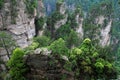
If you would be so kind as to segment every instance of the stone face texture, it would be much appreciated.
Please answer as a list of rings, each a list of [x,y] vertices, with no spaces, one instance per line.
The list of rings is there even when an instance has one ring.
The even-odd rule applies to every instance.
[[[11,3],[10,1],[6,1],[5,4],[5,5],[1,11],[0,16],[0,29],[5,28],[6,31],[10,32],[13,37],[16,41],[16,42],[18,45],[19,46],[22,48],[23,48],[27,47],[30,43],[29,41],[34,37],[35,33],[35,29],[34,20],[36,15],[35,15],[31,17],[28,16],[30,16],[26,11],[26,6],[24,2],[24,0],[20,0],[16,2],[17,6],[15,6],[17,11],[15,11],[15,14],[17,14],[17,16],[11,15],[11,11],[14,11],[12,10],[11,9]],[[11,23],[13,22],[13,19],[10,17],[14,17],[15,19],[15,24]]]
[[[77,14],[76,17],[76,21],[78,25],[78,28],[76,28],[76,32],[78,33],[78,37],[81,39],[83,39],[84,32],[83,31],[83,26],[82,28],[83,24],[83,18],[79,16],[81,15],[79,14]]]
[[[5,1],[4,4],[3,8],[0,11],[0,31],[4,31],[8,33],[12,36],[15,41],[15,42],[19,47],[24,48],[31,44],[32,40],[32,38],[36,35],[35,28],[35,23],[34,25],[35,18],[37,14],[37,11],[38,12],[38,15],[40,15],[40,17],[44,15],[43,12],[40,12],[43,8],[44,7],[42,1],[43,0],[38,0],[39,4],[38,2],[38,5],[42,5],[37,7],[39,8],[34,10],[34,14],[32,15],[27,12],[26,5],[24,2],[24,0],[15,0],[17,1],[16,4],[17,5],[11,5],[11,0],[3,0]],[[0,47],[0,59],[4,60],[2,61],[6,63],[9,59],[7,55],[7,54],[6,50]],[[5,65],[3,64],[1,65],[0,66],[1,69],[5,70]],[[13,13],[16,15],[11,14]],[[36,10],[40,10],[38,11]],[[11,51],[10,52],[11,54]],[[2,68],[1,67],[2,65]]]
[[[43,79],[47,80],[45,79],[50,80],[60,80],[63,78],[61,77],[66,75],[66,80],[74,80],[73,77],[73,73],[71,72],[66,71],[63,67],[65,63],[66,60],[65,59],[61,59],[60,61],[60,58],[56,56],[52,56],[51,53],[52,52],[50,52],[46,49],[41,49],[39,48],[35,50],[33,54],[27,55],[25,61],[26,59],[26,63],[29,68],[29,71],[27,75],[26,75],[29,80],[45,80]]]
[[[55,26],[55,29],[57,29],[61,26],[65,24],[67,22],[68,14],[64,13],[66,12],[66,7],[65,3],[63,3],[59,6],[59,10],[58,10],[60,13],[61,14],[66,18],[60,20],[56,22],[54,26]]]
[[[38,8],[37,6],[38,17],[44,17],[45,16],[44,9],[44,5],[42,1],[43,0],[38,0]]]

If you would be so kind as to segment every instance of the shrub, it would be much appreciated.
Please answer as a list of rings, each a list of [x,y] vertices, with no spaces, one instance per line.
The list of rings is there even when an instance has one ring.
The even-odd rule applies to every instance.
[[[49,40],[51,39],[45,36],[39,36],[34,38],[34,42],[40,43],[39,44],[38,48],[39,47],[44,47],[49,45],[51,41]]]
[[[71,31],[66,41],[68,47],[70,48],[74,46],[78,46],[79,45],[79,41],[80,41],[77,34],[74,30],[71,30]]]
[[[81,48],[76,48],[72,49],[69,59],[72,64],[72,68],[71,66],[72,69],[75,73],[75,78],[79,79],[77,80],[81,79],[85,80],[90,79],[96,79],[94,80],[101,79],[106,79],[104,80],[115,79],[117,76],[117,72],[115,68],[111,62],[101,57],[95,48],[92,44],[91,40],[87,38],[87,39],[84,40],[80,47]]]
[[[66,24],[64,25],[63,25],[59,28],[57,30],[55,34],[57,35],[55,35],[56,39],[61,38],[63,38],[65,41],[69,35],[69,34],[71,31],[70,24]]]
[[[10,68],[9,72],[11,79],[9,80],[25,80],[25,77],[24,76],[27,69],[26,68],[25,64],[23,60],[24,53],[21,49],[17,48],[13,51],[13,53],[9,61],[8,60],[8,65]]]
[[[45,20],[42,16],[40,19],[39,17],[36,21],[36,26],[38,30],[44,29],[43,28],[43,26],[45,22]]]
[[[37,0],[25,0],[26,8],[28,13],[30,14],[34,14],[34,10],[37,6]]]
[[[58,38],[60,39],[56,40],[52,43],[51,44],[49,47],[50,50],[52,50],[52,53],[58,55],[64,55],[68,56],[68,49],[65,44],[65,42],[62,38]]]

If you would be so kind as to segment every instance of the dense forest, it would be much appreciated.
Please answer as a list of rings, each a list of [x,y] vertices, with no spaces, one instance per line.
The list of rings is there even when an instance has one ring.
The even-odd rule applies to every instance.
[[[19,0],[0,0],[0,80],[119,80],[120,78],[120,0]]]

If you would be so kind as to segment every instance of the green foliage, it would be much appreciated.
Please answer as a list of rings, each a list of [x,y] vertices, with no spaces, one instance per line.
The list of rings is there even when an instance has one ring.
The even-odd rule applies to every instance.
[[[68,36],[66,42],[66,43],[69,48],[73,46],[78,46],[79,45],[79,41],[80,41],[77,34],[74,30],[71,30],[71,31]]]
[[[64,15],[62,13],[61,15],[59,11],[55,11],[52,15],[53,21],[54,22],[58,21],[62,19],[64,19]]]
[[[52,36],[50,31],[48,29],[44,29],[44,30],[43,34],[48,37],[51,37]]]
[[[95,79],[95,80],[99,79],[103,79],[107,80],[116,78],[117,74],[116,70],[112,63],[111,63],[107,60],[101,57],[95,48],[92,44],[91,40],[88,38],[84,40],[80,47],[81,48],[76,48],[72,49],[69,59],[72,65],[72,71],[76,72],[75,73],[75,78],[79,80],[80,79],[86,80],[89,79]]]
[[[117,69],[119,75],[120,73],[120,46],[119,44],[117,51],[115,55],[115,65]]]
[[[51,44],[49,47],[50,50],[52,50],[52,53],[56,55],[64,55],[68,56],[68,49],[65,44],[65,42],[62,38],[58,38],[60,39],[56,40],[52,43]]]
[[[70,47],[77,46],[79,45],[80,38],[79,40],[77,33],[72,29],[71,30],[71,26],[68,22],[67,24],[63,25],[59,28],[57,29],[55,33],[55,37],[56,39],[61,38],[63,38],[66,42],[67,47],[72,48]]]
[[[66,24],[64,25],[63,25],[59,28],[57,29],[55,35],[56,33],[55,37],[56,35],[56,39],[61,38],[63,38],[65,41],[69,35],[69,34],[71,31],[70,24]]]
[[[112,30],[111,33],[114,37],[112,38],[116,37],[116,38],[120,39],[120,27],[119,29],[120,22],[118,21],[116,22],[114,22],[113,26],[111,30]]]
[[[0,10],[2,8],[4,4],[4,0],[0,0]]]
[[[42,18],[38,18],[36,21],[36,26],[37,30],[42,30],[43,28],[43,26],[45,22],[45,18],[41,17]]]
[[[64,0],[58,0],[58,3],[60,3],[64,2]]]
[[[37,6],[37,0],[25,0],[26,8],[28,13],[32,15],[34,14],[34,10]]]
[[[93,41],[94,45],[99,45],[98,42],[99,44],[99,39],[97,38],[100,34],[100,26],[97,25],[92,23],[92,21],[88,19],[89,20],[85,20],[83,23],[85,24],[83,24],[84,32],[84,38],[89,38]]]
[[[21,49],[17,48],[13,51],[13,53],[9,61],[8,60],[8,65],[10,68],[9,75],[10,73],[11,79],[9,80],[26,80],[24,76],[27,69],[26,68],[25,64],[23,60],[24,53]]]
[[[45,47],[49,45],[51,41],[49,40],[51,39],[45,36],[39,36],[34,38],[34,42],[35,42],[39,44],[38,47]]]
[[[60,21],[58,20],[64,19],[64,15],[62,13],[61,15],[59,11],[54,11],[56,12],[53,12],[51,16],[48,18],[47,23],[48,25],[55,26],[53,25],[57,22],[55,21]]]
[[[14,40],[13,40],[11,35],[4,31],[0,31],[0,47],[1,47],[5,48],[3,47],[11,48],[15,46],[15,44]],[[5,45],[5,46],[4,47],[4,45]]]
[[[38,35],[40,30],[43,30],[44,26],[44,25],[46,21],[44,17],[39,17],[41,18],[36,18],[35,21],[36,35],[37,36]]]
[[[25,48],[24,49],[25,54],[33,53],[36,48],[38,48],[39,44],[38,42],[33,42],[32,44]]]
[[[47,18],[47,23],[46,21],[47,25],[47,30],[51,32],[50,33],[51,38],[54,38],[55,32],[54,34],[55,30],[55,27],[54,26],[56,22],[62,19],[64,19],[64,15],[62,13],[61,15],[59,11],[56,11],[52,13],[52,15]]]
[[[99,32],[100,27],[94,24],[90,24],[86,21],[83,26],[85,34],[85,37],[90,37],[88,38],[92,39],[97,35],[95,34],[99,34],[100,30]]]
[[[74,13],[77,14],[81,15],[79,16],[81,17],[85,16],[84,15],[82,11],[82,8],[79,4],[76,8]]]
[[[115,56],[113,52],[112,46],[105,46],[104,48],[97,46],[97,49],[100,54],[100,56],[106,60],[113,62],[115,60]]]
[[[73,13],[68,15],[68,19],[67,24],[69,24],[72,30],[73,28],[75,30],[78,26],[77,22],[76,21],[76,17],[75,19],[76,15],[77,14]]]
[[[16,46],[15,41],[13,40],[11,35],[4,31],[0,31],[0,47],[5,49],[7,53],[8,58],[10,58],[10,54],[12,51]]]
[[[57,0],[56,6],[57,10],[60,10],[60,7],[64,1],[65,0]]]
[[[92,6],[90,10],[91,16],[95,18],[96,17],[100,15],[105,15],[103,16],[111,17],[113,11],[113,7],[112,2],[113,1],[105,0],[100,3],[96,5],[97,4],[93,5]]]

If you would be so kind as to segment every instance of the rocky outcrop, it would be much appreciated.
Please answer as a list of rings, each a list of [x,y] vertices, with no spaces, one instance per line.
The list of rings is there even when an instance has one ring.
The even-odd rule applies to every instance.
[[[23,48],[27,47],[30,43],[31,37],[32,39],[35,34],[35,29],[34,20],[36,15],[36,11],[34,14],[35,15],[30,18],[28,13],[26,13],[26,3],[25,5],[24,0],[21,0],[16,2],[16,6],[11,5],[12,1],[11,3],[9,0],[4,3],[5,4],[2,10],[1,9],[0,18],[1,27],[0,28],[4,28],[4,30],[10,32],[13,37],[16,41],[16,42],[18,45],[19,46]],[[16,10],[15,12],[11,7],[11,6],[15,8]],[[16,15],[12,15],[13,11],[15,13],[13,14],[17,14]]]
[[[58,7],[59,10],[58,10],[60,14],[61,14],[65,17],[64,18],[56,22],[54,26],[55,26],[55,29],[57,29],[61,26],[65,24],[67,21],[68,15],[64,12],[66,12],[66,7],[65,2],[63,2],[59,4],[58,2],[59,5],[59,9]]]
[[[95,22],[97,25],[101,25],[100,31],[100,35],[98,35],[100,40],[100,45],[103,47],[108,46],[110,44],[110,40],[111,38],[110,34],[109,34],[111,30],[113,20],[112,22],[112,20],[108,20],[108,18],[102,15],[98,16],[95,20]],[[106,19],[106,23],[105,21]],[[105,24],[105,25],[104,26],[104,24]]]
[[[57,56],[52,56],[51,53],[52,55],[51,51],[49,51],[45,48],[41,49],[39,48],[35,50],[33,54],[28,55],[24,58],[26,58],[26,63],[29,68],[29,71],[27,75],[26,75],[29,80],[47,80],[45,79],[50,80],[60,80],[64,78],[66,79],[64,80],[74,80],[73,77],[73,73],[71,72],[66,71],[63,66],[64,66],[64,65],[66,61],[66,59],[62,58],[64,59],[62,59]]]
[[[100,42],[101,46],[104,46],[102,47],[109,45],[110,43],[110,38],[111,38],[109,33],[110,33],[112,25],[112,20],[109,22],[108,22],[107,26],[103,29],[101,29],[101,37]]]
[[[37,16],[40,17],[44,17],[45,16],[44,9],[44,5],[42,1],[43,0],[38,0],[37,13],[38,13]]]
[[[102,25],[104,23],[105,17],[104,16],[100,16],[96,18],[95,23],[98,24]]]
[[[81,15],[79,14],[77,14],[76,17],[76,21],[78,25],[78,28],[76,28],[76,32],[78,33],[79,38],[81,38],[82,39],[84,34],[82,26],[83,26],[83,18],[79,16]]]
[[[61,21],[57,21],[55,24],[55,29],[57,29],[61,26],[65,24],[67,22],[67,18],[68,16],[69,15],[65,14],[65,18],[60,20]]]
[[[32,39],[35,35],[36,34],[35,29],[35,17],[38,16],[38,17],[45,16],[45,15],[42,10],[43,10],[44,6],[43,5],[42,0],[38,0],[38,5],[37,9],[34,9],[34,11],[32,15],[30,15],[27,11],[25,0],[16,0],[14,1],[16,2],[11,2],[15,0],[7,0],[6,0],[4,1],[4,5],[3,7],[0,11],[0,31],[4,31],[11,35],[12,37],[15,41],[15,42],[19,47],[24,48],[31,44],[32,40]],[[6,70],[6,63],[9,59],[9,58],[5,49],[0,47],[0,58],[3,62],[5,64],[0,64],[0,67],[3,71]],[[8,52],[11,53],[11,51]],[[14,3],[14,5],[12,4]]]

